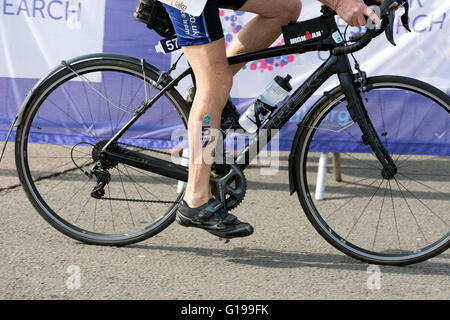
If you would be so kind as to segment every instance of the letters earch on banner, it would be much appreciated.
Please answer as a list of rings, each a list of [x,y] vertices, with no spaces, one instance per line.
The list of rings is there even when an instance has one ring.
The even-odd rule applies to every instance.
[[[201,15],[207,2],[207,0],[157,0],[159,1],[176,8],[189,14],[196,17]]]

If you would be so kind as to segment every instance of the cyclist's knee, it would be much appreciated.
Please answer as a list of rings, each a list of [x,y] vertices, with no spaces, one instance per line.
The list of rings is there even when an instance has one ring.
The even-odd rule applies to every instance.
[[[302,4],[300,0],[283,0],[272,3],[276,6],[276,10],[270,13],[271,14],[267,17],[276,19],[281,26],[286,25],[292,21],[297,21],[300,15],[302,8]]]
[[[246,4],[241,8],[241,10],[258,14],[260,17],[277,21],[278,24],[283,25],[287,24],[291,21],[297,21],[300,15],[302,7],[302,3],[301,0],[281,0],[269,1],[263,2],[259,0],[247,0]]]
[[[286,0],[282,2],[283,4],[282,13],[281,20],[282,18],[284,24],[286,24],[292,21],[297,21],[300,15],[302,8],[302,2],[299,0]]]
[[[223,78],[221,78],[221,80],[223,83],[224,90],[227,91],[227,96],[231,90],[233,83],[233,73],[231,69],[228,65],[227,68],[226,72],[223,73]]]

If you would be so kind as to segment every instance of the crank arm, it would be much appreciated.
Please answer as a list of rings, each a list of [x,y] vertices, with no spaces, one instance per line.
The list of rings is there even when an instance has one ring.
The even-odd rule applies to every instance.
[[[223,203],[226,209],[228,210],[232,209],[238,205],[246,191],[246,181],[244,176],[242,172],[238,166],[233,164],[234,165],[230,165],[230,171],[226,174],[224,176],[216,177],[213,174],[210,181],[212,192],[216,199]],[[236,185],[232,188],[229,183],[234,181]],[[229,198],[226,196],[230,196]]]

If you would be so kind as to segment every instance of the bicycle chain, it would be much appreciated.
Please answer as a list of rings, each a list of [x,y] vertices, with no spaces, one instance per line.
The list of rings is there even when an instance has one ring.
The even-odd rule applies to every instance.
[[[102,197],[101,200],[120,201],[125,201],[141,203],[155,203],[170,204],[174,204],[179,203],[174,201],[156,200],[131,199],[116,198],[106,197]],[[129,147],[136,148],[143,150],[165,155],[172,156],[171,153],[158,150],[151,149],[122,142],[118,142],[118,144]],[[237,198],[235,204],[226,209],[231,211],[240,205],[245,196],[247,188],[245,176],[244,177],[244,189],[242,194]],[[190,160],[187,157],[179,156],[181,159],[185,159]]]
[[[180,203],[175,201],[156,200],[149,200],[137,199],[133,199],[115,198],[103,197],[98,200],[122,201],[132,202],[145,203],[154,203],[171,204],[175,204]]]

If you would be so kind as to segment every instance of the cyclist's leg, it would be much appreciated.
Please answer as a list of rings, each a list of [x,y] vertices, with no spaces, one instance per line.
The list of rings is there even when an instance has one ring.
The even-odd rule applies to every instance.
[[[232,86],[232,72],[227,60],[225,45],[219,14],[218,0],[209,0],[201,16],[197,17],[190,16],[172,7],[165,5],[176,31],[179,41],[192,68],[196,79],[196,91],[190,114],[188,125],[189,144],[191,153],[189,171],[189,176],[184,199],[190,207],[197,207],[207,202],[212,197],[209,182],[211,165],[205,162],[203,151],[204,143],[201,139],[202,127],[210,130],[220,128],[221,112],[225,105]],[[206,148],[212,150],[212,143]],[[202,124],[206,117],[208,123]]]
[[[212,197],[209,182],[211,166],[211,162],[204,158],[209,155],[205,151],[204,145],[208,138],[207,135],[203,141],[201,137],[202,130],[216,129],[220,128],[221,114],[230,92],[232,84],[232,72],[227,60],[225,46],[225,40],[222,38],[211,43],[199,45],[183,47],[186,56],[194,72],[196,81],[197,88],[189,118],[188,127],[189,142],[191,153],[189,169],[189,177],[186,189],[185,200],[190,207],[197,207],[205,203]],[[208,145],[206,150],[212,150],[212,146]],[[214,143],[217,141],[212,141],[209,143]]]
[[[253,227],[249,224],[238,220],[236,216],[229,214],[223,204],[213,197],[211,193],[210,180],[211,163],[214,152],[214,147],[217,142],[218,134],[214,137],[211,131],[219,132],[222,111],[231,90],[233,75],[227,60],[224,37],[207,44],[183,47],[187,58],[195,74],[197,87],[188,122],[188,134],[191,154],[189,168],[189,176],[184,199],[177,211],[177,221],[183,226],[202,228],[219,237],[226,238],[244,237],[253,234]],[[200,133],[205,133],[206,137],[202,137]]]
[[[232,74],[226,58],[225,43],[221,31],[218,13],[218,2],[215,0],[208,3],[202,16],[196,19],[166,6],[186,56],[194,71],[196,77],[197,89],[188,126],[191,155],[189,178],[186,191],[185,200],[189,205],[194,206],[205,203],[210,196],[209,181],[210,165],[204,163],[202,152],[195,152],[202,145],[202,141],[198,139],[198,132],[202,130],[202,122],[206,116],[211,119],[209,125],[212,129],[220,127],[220,115],[231,89],[232,81]],[[281,26],[292,20],[297,20],[300,10],[300,0],[280,0],[268,2],[260,0],[247,0],[240,9],[258,14],[258,16],[242,29],[230,50],[230,54],[268,47],[279,35],[281,31]],[[197,156],[201,157],[200,162]]]
[[[241,53],[264,49],[270,46],[281,34],[281,26],[288,24],[291,21],[297,21],[302,7],[301,0],[274,0],[270,1],[262,0],[247,0],[239,10],[259,14],[242,28],[227,49],[227,55],[229,56]],[[233,73],[236,73],[243,65],[232,66]]]
[[[219,132],[222,111],[228,98],[232,86],[233,74],[227,59],[224,39],[219,14],[218,0],[209,0],[201,16],[197,17],[190,16],[175,9],[166,7],[176,31],[180,43],[195,75],[196,85],[196,91],[188,122],[188,133],[190,153],[189,175],[184,200],[180,205],[177,212],[177,221],[184,226],[198,227],[207,230],[217,236],[228,238],[248,236],[253,233],[253,228],[249,224],[241,222],[234,216],[228,213],[224,205],[212,197],[210,183],[210,175],[212,159],[215,145],[219,136],[213,134]]]

